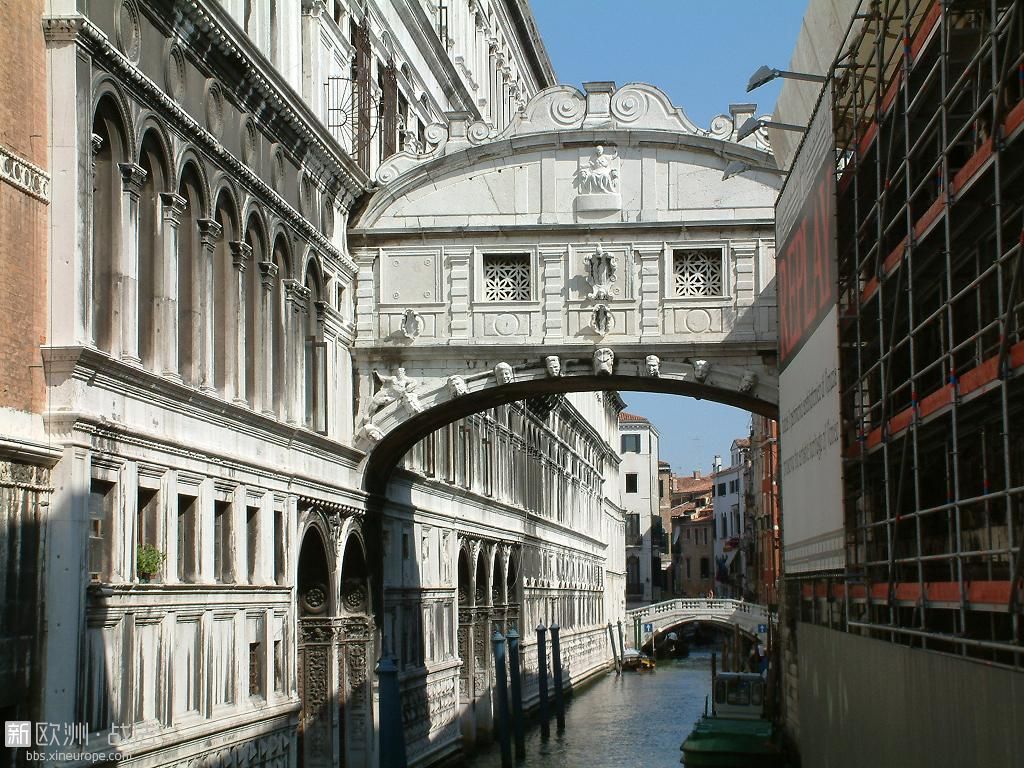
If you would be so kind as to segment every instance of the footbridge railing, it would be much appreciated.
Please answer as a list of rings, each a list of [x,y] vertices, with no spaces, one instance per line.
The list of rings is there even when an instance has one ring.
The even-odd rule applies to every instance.
[[[765,606],[733,599],[677,598],[626,611],[627,623],[631,625],[638,619],[643,626],[642,642],[646,643],[669,628],[694,621],[704,621],[734,625],[749,635],[759,637],[764,642],[768,624],[777,622],[777,617]]]

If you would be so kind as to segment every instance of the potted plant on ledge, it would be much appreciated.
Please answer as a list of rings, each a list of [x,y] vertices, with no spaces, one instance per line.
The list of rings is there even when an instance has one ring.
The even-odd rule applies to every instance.
[[[137,560],[137,573],[141,583],[147,583],[158,574],[160,568],[166,558],[165,554],[155,546],[151,544],[144,544],[138,549]]]

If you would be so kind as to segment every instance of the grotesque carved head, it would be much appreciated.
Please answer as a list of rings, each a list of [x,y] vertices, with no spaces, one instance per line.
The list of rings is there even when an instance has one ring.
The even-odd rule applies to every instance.
[[[595,375],[611,375],[613,372],[614,358],[614,353],[612,349],[608,348],[598,348],[595,352],[593,358],[593,367]]]
[[[559,357],[555,355],[550,355],[545,357],[544,361],[547,374],[550,377],[559,377],[562,375],[561,370],[561,365]]]
[[[504,362],[500,362],[495,366],[494,371],[495,377],[498,384],[501,385],[510,383],[514,381],[514,372],[511,365]]]
[[[740,392],[745,393],[751,392],[757,384],[758,378],[754,372],[748,371],[744,373],[738,388]]]
[[[697,360],[693,362],[694,376],[699,383],[703,383],[707,378],[710,372],[711,366],[710,362],[703,360]]]
[[[645,368],[646,376],[656,378],[660,377],[660,358],[655,355],[648,355],[645,359],[646,370]]]
[[[460,376],[454,375],[447,378],[447,386],[449,394],[452,398],[459,397],[467,393],[468,389],[465,379]]]

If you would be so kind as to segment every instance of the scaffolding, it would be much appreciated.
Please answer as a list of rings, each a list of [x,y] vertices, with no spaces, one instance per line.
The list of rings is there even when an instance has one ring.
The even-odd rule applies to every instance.
[[[844,448],[845,573],[802,582],[803,618],[875,637],[1024,669],[1021,544],[1024,538],[1024,290],[1021,260],[1024,236],[1024,0],[864,0],[832,70],[836,156],[841,396]]]

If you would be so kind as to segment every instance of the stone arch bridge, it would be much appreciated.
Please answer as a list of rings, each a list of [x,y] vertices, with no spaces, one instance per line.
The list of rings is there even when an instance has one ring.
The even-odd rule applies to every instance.
[[[639,619],[642,625],[652,625],[652,632],[642,632],[642,644],[648,643],[655,637],[676,627],[695,622],[703,622],[737,628],[742,634],[766,642],[766,627],[778,619],[765,606],[731,599],[681,598],[661,602],[626,611],[627,624]]]
[[[350,241],[359,272],[352,364],[357,408],[354,444],[365,451],[364,486],[381,491],[392,468],[414,443],[448,422],[492,406],[532,396],[591,390],[648,390],[711,399],[770,416],[777,415],[776,302],[774,287],[774,204],[781,178],[762,135],[736,141],[738,126],[753,113],[753,105],[734,105],[706,130],[698,127],[660,91],[644,84],[587,83],[585,93],[560,85],[539,93],[500,135],[458,113],[428,131],[429,151],[401,151],[379,168],[377,190],[353,218]],[[735,160],[749,170],[726,179],[723,169]]]

